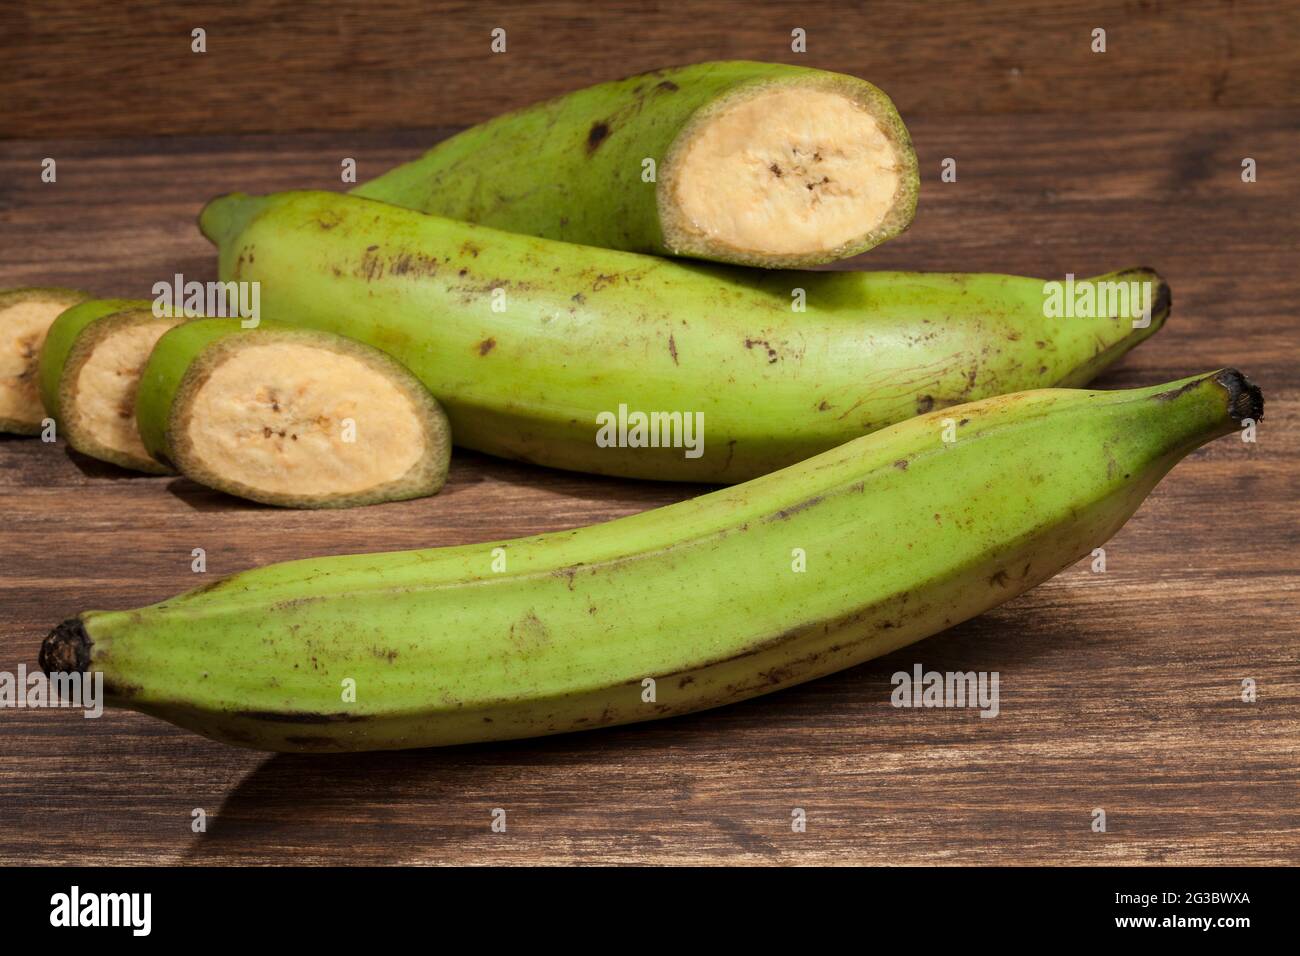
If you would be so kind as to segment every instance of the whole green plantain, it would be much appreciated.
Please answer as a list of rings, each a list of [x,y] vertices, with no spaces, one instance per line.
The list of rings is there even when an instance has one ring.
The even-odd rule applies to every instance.
[[[761,271],[678,261],[546,240],[458,222],[350,196],[296,191],[258,198],[235,194],[210,201],[200,218],[203,231],[218,247],[222,280],[260,282],[262,310],[268,318],[346,335],[385,350],[414,373],[446,408],[456,444],[513,459],[606,475],[731,483],[775,470],[907,417],[990,395],[1046,386],[1082,384],[1161,327],[1169,308],[1169,289],[1153,271],[1137,269],[1077,284],[1091,289],[1146,284],[1151,297],[1149,324],[1113,308],[1094,318],[1047,318],[1043,280],[1002,275]],[[611,419],[670,414],[651,446],[645,431],[609,429]],[[685,435],[687,425],[701,425],[703,434]]]
[[[1263,396],[1239,372],[1226,370],[1154,387],[1114,392],[1044,390],[992,398],[943,413],[918,417],[752,482],[605,524],[521,539],[418,551],[316,558],[256,568],[145,609],[87,612],[54,628],[41,650],[46,672],[101,672],[109,703],[142,711],[228,743],[267,750],[340,751],[418,747],[551,734],[672,716],[772,692],[893,651],[998,605],[1068,567],[1113,536],[1167,471],[1194,448],[1262,416]]]

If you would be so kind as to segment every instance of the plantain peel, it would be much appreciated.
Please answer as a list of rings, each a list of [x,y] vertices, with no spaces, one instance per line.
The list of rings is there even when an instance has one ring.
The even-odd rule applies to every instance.
[[[1005,395],[914,418],[748,483],[601,525],[521,539],[418,551],[316,558],[256,568],[146,608],[87,612],[58,625],[46,639],[39,658],[46,671],[102,673],[107,702],[155,716],[217,740],[262,750],[332,752],[409,748],[538,736],[668,717],[740,701],[822,676],[903,647],[1001,604],[1070,566],[1114,535],[1171,467],[1197,447],[1263,416],[1263,396],[1239,371],[1223,370],[1149,388],[1110,392],[1052,389]]]
[[[38,377],[39,354],[49,328],[62,312],[90,296],[86,293],[60,288],[25,288],[0,292],[0,433],[37,434],[48,412],[41,400]]]
[[[345,507],[435,494],[446,480],[451,442],[446,416],[427,390],[408,372],[379,350],[330,333],[268,325],[246,330],[232,319],[200,319],[177,326],[159,339],[142,374],[136,412],[143,443],[155,458],[170,463],[186,476],[211,487],[263,503],[291,507]]]

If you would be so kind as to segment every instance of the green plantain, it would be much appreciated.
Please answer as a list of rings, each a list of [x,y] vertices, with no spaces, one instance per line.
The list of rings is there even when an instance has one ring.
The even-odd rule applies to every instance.
[[[445,407],[457,445],[548,466],[628,477],[731,483],[770,472],[916,414],[1004,392],[1085,382],[1159,328],[1169,311],[1169,289],[1155,273],[1138,269],[1075,284],[1107,303],[1096,318],[1050,318],[1044,281],[1038,279],[980,274],[773,272],[682,262],[540,239],[462,223],[350,196],[300,191],[259,198],[232,195],[209,202],[200,219],[204,233],[219,246],[221,279],[260,283],[262,312],[277,321],[339,333],[378,347],[412,371]],[[1149,323],[1137,322],[1136,299],[1109,292],[1146,288]],[[637,416],[672,416],[648,428],[637,432]],[[704,434],[687,437],[684,426],[701,421]]]
[[[1058,573],[1114,535],[1173,465],[1198,446],[1262,416],[1263,396],[1239,372],[1228,369],[1156,387],[1123,391],[1041,390],[993,398],[915,418],[751,482],[606,524],[509,541],[417,551],[308,559],[250,570],[148,608],[85,613],[54,628],[40,652],[46,672],[100,671],[109,703],[152,714],[218,740],[265,750],[338,751],[416,747],[542,735],[652,719],[723,705],[806,681],[895,650],[994,607]]]
[[[824,263],[863,252],[904,230],[914,217],[919,185],[917,160],[907,131],[887,95],[856,77],[787,64],[724,60],[668,69],[586,88],[485,122],[444,141],[422,156],[354,189],[355,194],[446,217],[547,238],[637,252],[679,255],[753,266],[792,268]]]

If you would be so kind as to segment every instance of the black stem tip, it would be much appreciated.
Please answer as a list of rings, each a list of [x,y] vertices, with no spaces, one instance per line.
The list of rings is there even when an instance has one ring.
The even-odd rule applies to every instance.
[[[1152,317],[1167,320],[1172,308],[1172,290],[1165,278],[1154,268],[1147,266],[1143,266],[1136,269],[1129,270],[1124,274],[1141,274],[1148,275],[1154,278],[1155,286],[1152,298],[1151,313]]]
[[[39,663],[45,674],[83,672],[90,668],[90,649],[93,644],[80,618],[70,618],[58,624],[43,641],[39,656]]]
[[[1228,391],[1230,414],[1233,419],[1239,421],[1247,418],[1257,421],[1262,421],[1264,408],[1264,399],[1262,391],[1241,372],[1230,367],[1219,372],[1215,380]]]
[[[1164,317],[1166,321],[1172,309],[1172,292],[1168,282],[1157,275],[1158,284],[1153,298],[1152,309],[1152,315]]]

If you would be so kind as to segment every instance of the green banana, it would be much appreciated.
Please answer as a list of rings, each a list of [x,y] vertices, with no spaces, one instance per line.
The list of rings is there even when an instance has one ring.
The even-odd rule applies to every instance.
[[[280,321],[340,333],[378,347],[410,369],[446,407],[456,444],[508,458],[606,475],[728,483],[754,478],[915,414],[990,395],[1045,386],[1082,384],[1160,327],[1169,309],[1169,288],[1150,270],[1134,270],[1076,284],[1100,295],[1107,283],[1148,283],[1151,322],[1140,328],[1117,308],[1096,319],[1045,317],[1043,280],[982,274],[772,272],[681,262],[522,236],[337,194],[298,191],[258,198],[234,194],[211,201],[201,215],[202,230],[219,248],[222,280],[260,282],[262,311]],[[690,448],[691,422],[703,422],[702,446]],[[661,417],[638,432],[636,415]]]
[[[155,344],[142,373],[134,406],[140,437],[149,454],[202,484],[264,503],[293,507],[345,507],[436,494],[447,478],[451,441],[445,413],[414,377],[384,353],[341,336],[262,321],[256,329],[244,329],[238,319],[214,318],[190,320],[167,331]]]
[[[0,291],[0,433],[37,434],[48,411],[41,402],[37,370],[38,356],[48,330],[58,315],[78,302],[90,297],[88,293],[62,288],[22,288]]]
[[[41,399],[57,423],[59,432],[75,450],[103,461],[145,473],[170,474],[172,469],[151,457],[142,444],[136,427],[134,406],[139,375],[154,343],[167,329],[185,320],[181,317],[157,317],[150,303],[142,300],[92,299],[81,303],[60,314],[50,326],[39,356],[39,378]]]
[[[783,64],[726,60],[663,70],[585,89],[485,122],[441,143],[422,156],[354,189],[357,195],[452,218],[553,239],[636,252],[679,255],[747,265],[792,268],[823,263],[861,253],[907,228],[914,215],[919,185],[916,157],[906,129],[889,97],[868,82],[850,76]]]
[[[106,699],[229,743],[267,750],[343,751],[416,747],[542,735],[665,717],[739,701],[833,672],[907,645],[1006,601],[1066,568],[1114,535],[1173,464],[1197,447],[1263,415],[1263,395],[1236,370],[1224,370],[1154,387],[1124,391],[1041,390],[997,397],[912,419],[748,483],[601,525],[503,542],[405,552],[307,559],[250,570],[142,610],[86,612],[55,627],[41,647],[46,672],[102,672]]]

